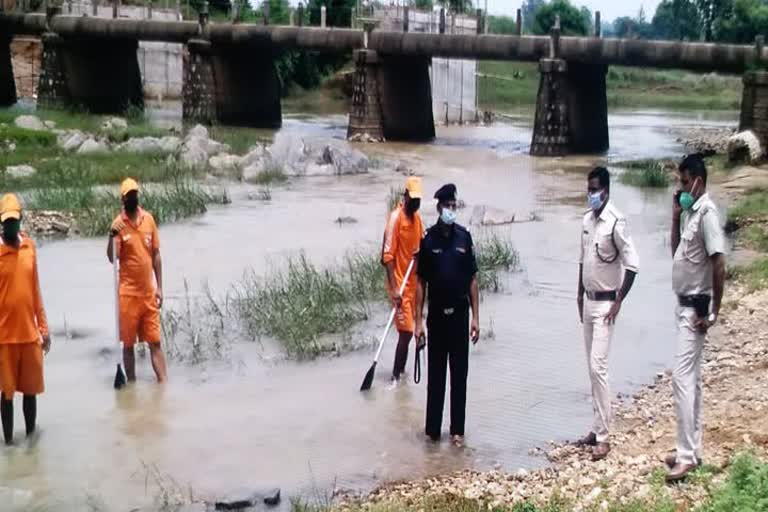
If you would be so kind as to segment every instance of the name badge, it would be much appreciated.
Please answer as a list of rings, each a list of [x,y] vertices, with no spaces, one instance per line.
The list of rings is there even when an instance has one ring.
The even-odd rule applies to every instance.
[[[432,249],[432,251],[434,254],[438,254],[442,253],[442,249],[438,248],[434,248],[436,249]]]
[[[453,314],[455,310],[453,309],[455,308],[447,308],[443,310],[444,315],[449,316]]]

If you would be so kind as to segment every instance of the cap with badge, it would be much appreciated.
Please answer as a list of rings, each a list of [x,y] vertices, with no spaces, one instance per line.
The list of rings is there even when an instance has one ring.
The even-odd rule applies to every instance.
[[[133,191],[139,192],[139,186],[137,181],[131,178],[127,178],[122,182],[120,191],[122,197]]]
[[[22,209],[21,204],[17,196],[11,193],[7,193],[0,198],[0,222],[4,222],[9,219],[20,219]]]
[[[438,200],[438,202],[455,201],[456,199],[456,194],[457,190],[455,185],[451,183],[444,185],[435,193],[434,198]]]

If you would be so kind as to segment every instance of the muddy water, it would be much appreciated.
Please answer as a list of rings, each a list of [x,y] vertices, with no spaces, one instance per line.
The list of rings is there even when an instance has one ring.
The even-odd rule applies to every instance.
[[[424,445],[422,438],[425,384],[385,389],[394,343],[386,346],[372,394],[363,396],[357,391],[372,354],[367,351],[300,364],[265,359],[259,344],[238,344],[233,365],[171,366],[171,381],[164,389],[153,385],[148,360],[138,360],[139,384],[117,395],[111,388],[115,358],[104,349],[114,346],[110,269],[104,257],[105,239],[46,243],[40,250],[40,271],[49,320],[58,334],[47,362],[47,392],[40,400],[41,437],[0,452],[0,502],[25,511],[31,504],[45,510],[82,510],[86,505],[119,511],[151,503],[158,490],[146,467],[153,467],[201,495],[238,487],[280,485],[287,496],[323,497],[335,486],[363,490],[378,482],[469,467],[515,469],[543,463],[527,455],[530,447],[555,439],[571,438],[586,431],[590,421],[586,367],[574,297],[585,172],[592,159],[533,160],[524,153],[530,134],[527,120],[509,126],[440,128],[435,145],[388,144],[364,148],[379,158],[405,161],[423,176],[428,194],[445,182],[454,182],[468,205],[459,222],[468,222],[473,206],[487,205],[518,213],[536,212],[541,221],[494,228],[512,237],[525,269],[505,279],[503,293],[485,296],[481,305],[483,341],[471,350],[466,450]],[[167,295],[170,301],[183,296],[185,279],[195,292],[206,281],[215,292],[223,292],[248,266],[263,274],[287,256],[304,250],[314,261],[328,265],[350,249],[375,250],[379,244],[389,186],[400,185],[403,176],[381,169],[365,176],[297,180],[273,189],[272,202],[250,201],[247,187],[232,187],[233,205],[214,208],[205,216],[161,229]],[[668,230],[668,194],[628,188],[616,183],[611,196],[628,217],[641,259],[640,276],[618,324],[611,362],[613,391],[626,393],[669,365],[674,354]],[[709,118],[637,113],[611,116],[612,159],[681,154],[668,128],[674,125],[731,123],[736,116]],[[284,131],[343,136],[344,118],[287,120]],[[366,327],[368,336],[377,335],[386,314],[382,309]],[[425,199],[423,211],[428,225],[435,221],[433,202]],[[341,227],[333,221],[340,216],[354,216],[359,222]]]

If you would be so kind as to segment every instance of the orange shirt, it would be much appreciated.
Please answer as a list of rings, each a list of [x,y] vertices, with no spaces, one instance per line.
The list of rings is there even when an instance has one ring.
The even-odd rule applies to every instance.
[[[401,284],[410,262],[419,251],[420,245],[424,232],[422,220],[418,212],[415,213],[412,219],[407,215],[402,205],[390,214],[385,231],[382,255],[382,263],[387,264],[394,261],[394,274],[397,285]],[[406,293],[415,293],[416,281],[416,269],[414,268],[411,273],[409,280],[406,286]]]
[[[39,287],[35,243],[25,235],[20,235],[20,245],[18,249],[7,245],[0,238],[0,344],[9,344],[39,342],[41,336],[49,333]]]
[[[120,268],[120,279],[119,294],[126,296],[150,296],[154,294],[155,288],[153,261],[154,256],[160,248],[158,230],[152,215],[142,209],[139,209],[137,221],[135,225],[123,211],[119,216],[125,224],[125,228],[119,233],[118,253]]]

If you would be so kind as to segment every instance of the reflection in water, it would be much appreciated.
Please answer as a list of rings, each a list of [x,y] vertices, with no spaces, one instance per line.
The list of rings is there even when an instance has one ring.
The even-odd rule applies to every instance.
[[[116,394],[111,385],[114,374],[111,275],[100,240],[85,239],[41,244],[39,255],[43,293],[52,329],[83,333],[72,339],[57,338],[46,362],[47,393],[40,398],[41,436],[35,449],[0,449],[0,500],[7,496],[7,488],[21,489],[33,503],[51,510],[80,510],[90,498],[119,505],[122,511],[151,503],[153,489],[145,490],[145,465],[155,465],[182,485],[203,494],[239,486],[282,486],[285,497],[303,493],[326,495],[333,485],[363,489],[378,482],[469,467],[515,469],[543,463],[527,455],[530,447],[555,439],[581,435],[591,420],[585,359],[575,304],[579,228],[584,206],[585,171],[594,159],[532,159],[520,151],[531,138],[525,123],[487,127],[440,127],[437,145],[390,144],[366,146],[365,150],[384,160],[404,162],[422,176],[426,193],[454,181],[467,205],[458,222],[467,223],[473,207],[483,205],[522,215],[535,211],[540,221],[493,228],[470,226],[476,238],[490,231],[511,237],[520,254],[524,270],[505,279],[502,292],[481,298],[481,330],[489,334],[470,353],[466,450],[423,442],[425,381],[387,390],[387,371],[379,371],[371,394],[363,395],[357,389],[372,355],[366,351],[300,364],[279,361],[265,365],[259,344],[247,343],[234,346],[242,367],[215,364],[193,367],[171,366],[169,384],[157,387],[148,361],[137,365],[138,383]],[[204,217],[161,228],[167,303],[184,296],[184,280],[196,294],[205,281],[220,295],[250,267],[259,275],[281,265],[285,257],[303,250],[320,266],[332,263],[350,249],[376,251],[380,244],[390,186],[402,186],[402,175],[382,167],[366,175],[295,180],[272,190],[272,202],[249,201],[250,186],[231,186],[232,205],[212,208]],[[617,326],[611,364],[613,392],[628,392],[634,383],[644,382],[672,361],[673,307],[668,256],[668,193],[646,193],[614,183],[612,197],[627,216],[641,259],[639,278]],[[692,122],[689,118],[643,115],[611,115],[612,159],[682,153],[666,128]],[[344,123],[335,119],[287,120],[283,131],[343,137]],[[378,333],[385,320],[386,308],[379,308],[365,329]],[[436,221],[433,201],[425,200],[421,209],[426,224]],[[352,215],[359,222],[339,227],[335,218]],[[388,343],[381,364],[391,363],[394,343]]]

